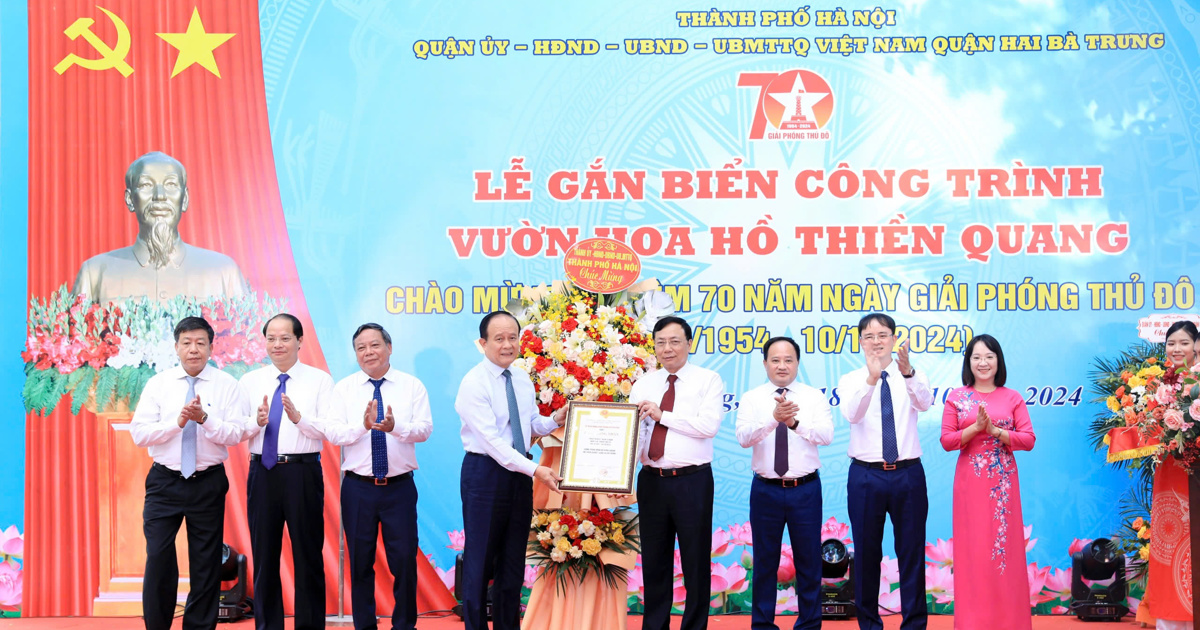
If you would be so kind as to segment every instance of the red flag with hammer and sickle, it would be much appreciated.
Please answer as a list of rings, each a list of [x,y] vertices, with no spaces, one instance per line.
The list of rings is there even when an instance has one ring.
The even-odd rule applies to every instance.
[[[125,170],[135,158],[149,151],[164,151],[186,165],[190,204],[179,230],[185,242],[231,256],[254,290],[287,299],[288,309],[313,330],[296,269],[279,194],[268,121],[256,0],[196,1],[84,0],[29,1],[29,296],[43,298],[65,283],[69,286],[88,257],[131,245],[138,227],[123,203]],[[112,602],[131,597],[128,549],[140,540],[140,513],[110,514],[118,494],[136,491],[143,480],[120,474],[122,464],[96,445],[126,439],[105,419],[86,412],[73,416],[64,404],[48,417],[27,416],[26,514],[28,535],[24,561],[24,616],[87,616],[111,610]],[[322,461],[326,486],[325,558],[327,611],[337,612],[339,457],[335,447],[326,446]],[[244,444],[232,449],[226,465],[230,478],[224,540],[243,553],[251,552],[246,519],[247,450]],[[447,609],[456,603],[420,553],[419,610]],[[307,334],[300,359],[311,365],[326,366],[315,332]],[[285,539],[284,593],[289,611],[293,591],[290,547]],[[391,609],[391,589],[376,588],[382,615]]]

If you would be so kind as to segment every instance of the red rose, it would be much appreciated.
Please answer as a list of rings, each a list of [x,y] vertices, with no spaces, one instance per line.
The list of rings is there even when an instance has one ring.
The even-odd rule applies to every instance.
[[[613,402],[613,396],[608,394],[602,394],[598,396],[598,401],[605,402]]]
[[[562,325],[562,329],[567,332],[573,332],[578,326],[577,320],[571,317],[563,321]]]
[[[539,414],[545,417],[551,416],[554,412],[550,405],[545,403],[538,403]]]
[[[598,352],[593,355],[593,362],[597,364],[602,364],[606,363],[608,356],[603,352]]]
[[[548,358],[544,356],[538,356],[535,360],[535,369],[537,372],[541,372],[545,370],[552,365],[553,362]]]

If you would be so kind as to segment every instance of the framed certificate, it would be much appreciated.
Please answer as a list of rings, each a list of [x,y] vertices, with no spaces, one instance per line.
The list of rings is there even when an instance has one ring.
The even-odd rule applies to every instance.
[[[559,474],[562,480],[559,484],[561,490],[566,491],[620,494],[633,493],[634,472],[637,456],[639,422],[636,405],[629,403],[591,402],[573,401],[569,403]]]

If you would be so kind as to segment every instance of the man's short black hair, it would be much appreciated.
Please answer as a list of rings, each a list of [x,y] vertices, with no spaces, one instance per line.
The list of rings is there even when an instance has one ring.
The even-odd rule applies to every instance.
[[[182,333],[198,330],[204,330],[207,334],[210,346],[214,339],[214,330],[210,324],[202,317],[190,316],[182,319],[177,323],[174,329],[174,339],[177,343]]]
[[[667,316],[658,321],[653,328],[653,336],[668,326],[674,324],[681,326],[685,334],[686,341],[692,341],[692,329],[685,319],[675,316]]]
[[[300,320],[294,315],[287,313],[280,313],[267,320],[262,329],[262,334],[266,337],[267,328],[271,322],[277,319],[286,319],[291,322],[293,335],[298,339],[303,338],[303,326]]]
[[[887,314],[879,313],[871,313],[862,317],[858,324],[858,330],[860,335],[870,323],[877,322],[890,330],[894,335],[896,328],[896,324],[893,318]]]
[[[785,342],[791,345],[795,351],[797,360],[799,359],[800,353],[800,348],[797,342],[790,337],[782,336],[770,338],[764,345],[762,350],[764,361],[767,360],[769,351],[772,345],[779,342]]]
[[[368,330],[374,330],[380,333],[384,341],[388,346],[392,346],[392,340],[389,333],[380,325],[376,323],[364,323],[358,327],[352,337],[352,347],[358,336]]]
[[[516,317],[507,311],[501,310],[488,313],[481,321],[479,325],[479,331],[480,339],[487,339],[488,335],[488,328],[492,320],[497,317],[507,316],[517,323],[519,329],[520,325]]]

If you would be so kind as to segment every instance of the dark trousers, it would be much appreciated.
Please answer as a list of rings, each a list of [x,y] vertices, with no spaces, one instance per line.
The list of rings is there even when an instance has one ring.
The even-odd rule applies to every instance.
[[[885,518],[891,516],[900,578],[902,621],[900,628],[904,630],[925,629],[927,624],[927,612],[924,577],[924,551],[928,502],[925,476],[922,464],[918,464],[889,471],[874,469],[852,464],[849,469],[847,486],[849,515],[854,545],[854,582],[859,630],[881,630],[883,625],[878,609],[878,599]]]
[[[780,561],[782,536],[785,524],[791,541],[796,577],[796,592],[798,616],[794,625],[795,630],[819,630],[821,626],[820,594],[822,561],[820,552],[822,504],[821,484],[819,479],[789,489],[767,483],[756,476],[752,481],[750,497],[750,519],[753,551],[752,610],[751,628],[755,630],[778,629],[774,622],[777,597],[777,574]]]
[[[642,552],[645,605],[642,627],[647,630],[669,630],[673,595],[673,570],[675,541],[678,536],[686,598],[680,630],[700,630],[707,627],[711,585],[710,561],[714,483],[711,469],[707,468],[691,474],[675,477],[663,477],[643,467],[638,478],[639,520]]]
[[[286,523],[292,546],[295,575],[295,629],[300,630],[324,628],[326,603],[322,550],[324,539],[324,488],[320,461],[275,464],[271,470],[264,469],[260,461],[251,461],[247,486],[247,512],[254,562],[254,610],[256,629],[261,630],[284,630],[283,596],[280,575],[284,523]]]
[[[417,619],[416,603],[418,538],[416,505],[418,496],[412,474],[384,485],[380,485],[347,476],[342,481],[341,507],[350,560],[353,619],[356,630],[372,630],[377,627],[375,597],[375,563],[378,538],[381,530],[386,559],[393,578],[393,594],[395,602],[391,626],[398,630],[414,630]]]
[[[492,627],[496,630],[518,630],[520,625],[520,598],[524,575],[524,565],[532,511],[532,479],[524,474],[507,470],[485,455],[466,453],[462,464],[460,482],[463,511],[465,543],[461,580],[462,588],[463,618],[466,630],[487,630],[487,601],[489,580],[494,580],[492,591]]]
[[[220,592],[219,569],[221,558],[226,494],[229,486],[222,464],[197,473],[189,480],[157,464],[150,469],[145,482],[144,533],[147,543],[147,558],[143,584],[143,599],[144,619],[147,630],[170,630],[177,600],[179,574],[175,543],[179,529],[185,520],[190,568],[190,591],[186,601],[182,627],[186,630],[213,629],[216,625]]]

